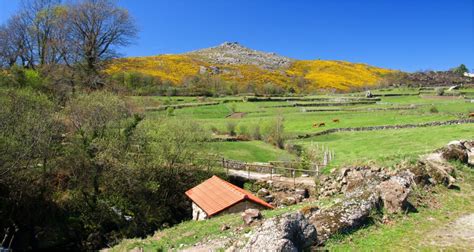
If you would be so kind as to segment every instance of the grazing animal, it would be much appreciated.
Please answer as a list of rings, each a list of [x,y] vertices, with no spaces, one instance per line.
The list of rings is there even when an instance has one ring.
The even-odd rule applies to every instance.
[[[325,126],[325,123],[323,122],[321,123],[319,123],[318,127],[321,127]]]
[[[474,117],[474,112],[472,113],[471,114],[470,112],[469,117]]]
[[[312,127],[314,128],[318,127],[318,123],[313,123]]]
[[[333,119],[332,121],[335,123],[339,123],[341,121],[338,119]]]

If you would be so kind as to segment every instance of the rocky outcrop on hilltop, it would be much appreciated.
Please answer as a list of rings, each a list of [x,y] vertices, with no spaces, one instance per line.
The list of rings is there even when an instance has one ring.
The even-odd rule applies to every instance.
[[[215,64],[234,65],[256,65],[262,68],[272,70],[286,68],[292,63],[292,59],[272,53],[263,52],[247,48],[241,45],[237,42],[223,42],[221,45],[209,48],[193,51],[186,54],[206,59],[208,61]],[[219,73],[220,69],[211,69],[211,73]]]

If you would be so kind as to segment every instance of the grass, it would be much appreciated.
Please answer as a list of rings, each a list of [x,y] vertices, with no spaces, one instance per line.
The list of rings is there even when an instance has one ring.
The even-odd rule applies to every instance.
[[[431,243],[432,238],[435,242],[437,237],[433,237],[433,231],[464,215],[474,213],[474,170],[467,168],[463,168],[462,176],[463,181],[460,184],[461,190],[449,190],[443,187],[438,187],[435,196],[431,201],[439,203],[439,207],[423,208],[419,207],[418,212],[405,215],[401,215],[395,218],[395,223],[391,225],[375,225],[360,229],[349,235],[342,235],[334,239],[329,240],[325,248],[331,251],[405,251],[409,250],[416,251],[437,251],[441,249],[451,251],[457,251],[462,249],[463,244],[457,244],[442,248]]]
[[[466,118],[468,112],[473,109],[473,105],[461,99],[450,100],[412,96],[382,97],[378,104],[345,106],[340,108],[358,110],[349,111],[302,112],[301,108],[293,107],[278,107],[289,103],[284,101],[223,103],[210,106],[175,109],[174,116],[179,120],[194,120],[210,131],[214,128],[225,133],[227,122],[232,121],[237,124],[237,131],[242,125],[249,131],[257,124],[263,132],[266,124],[281,114],[284,118],[285,133],[289,138],[299,134],[316,132],[332,128],[421,123]],[[290,143],[300,144],[306,149],[312,143],[327,147],[335,152],[336,158],[325,171],[347,165],[374,163],[384,166],[393,166],[403,160],[414,160],[420,155],[441,147],[451,140],[474,138],[474,124],[456,125],[407,129],[352,132],[341,132],[307,139],[289,140]],[[329,241],[326,248],[330,250],[431,250],[430,244],[425,243],[424,239],[433,227],[440,226],[468,212],[474,212],[474,195],[474,171],[463,169],[464,180],[461,184],[461,191],[455,191],[442,188],[437,189],[436,201],[441,203],[440,208],[418,208],[419,212],[397,217],[394,225],[375,225],[363,228],[349,235],[339,235]],[[130,239],[119,244],[113,251],[125,251],[139,246],[147,251],[174,250],[187,247],[197,242],[212,239],[231,239],[250,230],[249,226],[240,231],[235,230],[243,224],[238,214],[217,217],[203,222],[188,221],[158,232],[154,235],[145,239]],[[203,151],[220,155],[230,159],[252,162],[263,162],[298,158],[263,141],[246,141],[244,142],[211,142],[204,145]],[[195,98],[183,97],[133,97],[132,99],[143,105],[162,103],[171,103],[196,102]],[[296,210],[306,205],[295,206],[263,212],[265,219]],[[375,93],[417,93],[418,89],[393,89],[372,92]],[[416,105],[416,109],[398,110],[368,110],[374,108],[406,107],[412,105]],[[233,110],[246,113],[242,119],[231,119],[226,118]],[[162,116],[164,112],[145,112],[149,120]],[[313,122],[326,122],[326,128],[312,128]],[[208,98],[208,101],[240,99],[234,97]],[[221,231],[222,223],[231,226],[229,230]],[[437,113],[430,112],[430,107],[436,107]],[[332,123],[333,118],[339,119],[341,123]],[[318,109],[339,108],[335,107],[318,107]],[[326,95],[330,97],[341,97],[341,95]],[[319,206],[330,203],[318,202]],[[357,94],[345,94],[344,96],[361,95]]]
[[[161,231],[157,231],[154,235],[144,239],[128,239],[123,241],[119,244],[111,249],[111,251],[128,251],[137,247],[142,248],[146,251],[166,251],[189,246],[194,244],[200,241],[218,239],[237,238],[234,236],[244,234],[251,230],[252,227],[244,226],[240,214],[227,214],[229,215],[217,216],[205,221],[186,221],[173,227],[165,229]],[[284,214],[289,212],[293,212],[310,205],[321,207],[326,207],[334,203],[330,200],[301,204],[270,210],[261,211],[263,218],[270,218]],[[230,228],[222,232],[221,228],[224,223]],[[244,228],[239,232],[235,231],[239,227]]]
[[[392,130],[367,131],[357,132],[342,132],[294,141],[296,143],[308,146],[312,143],[325,146],[336,152],[336,157],[330,167],[335,167],[346,164],[361,163],[365,163],[375,161],[377,164],[390,166],[399,162],[404,159],[411,159],[440,147],[452,140],[473,137],[474,125],[470,124],[464,125],[442,126],[435,127]]]
[[[223,156],[228,159],[239,160],[247,162],[258,162],[279,161],[293,160],[296,157],[283,150],[277,148],[267,143],[260,141],[246,141],[244,142],[213,142],[207,144],[207,150],[213,153],[216,153]]]
[[[381,101],[376,104],[345,106],[340,108],[347,109],[356,109],[356,111],[337,111],[303,112],[301,108],[295,107],[276,107],[290,104],[285,101],[257,102],[235,102],[223,103],[216,105],[178,109],[174,110],[174,116],[181,120],[194,120],[210,131],[216,129],[222,133],[226,133],[228,121],[233,121],[237,126],[237,131],[241,127],[246,128],[249,133],[257,124],[263,133],[265,127],[280,115],[284,117],[284,129],[286,136],[293,139],[296,135],[317,132],[333,128],[405,124],[410,124],[467,118],[467,114],[473,109],[473,105],[461,99],[448,100],[415,96],[395,96],[393,97],[381,97]],[[337,158],[332,167],[352,162],[366,162],[370,160],[385,164],[395,163],[404,158],[409,158],[424,153],[434,147],[438,147],[453,139],[472,137],[473,125],[467,125],[383,131],[357,132],[338,133],[305,140],[295,141],[307,146],[310,141],[321,143],[336,151]],[[205,150],[229,158],[250,162],[263,162],[282,159],[290,159],[295,157],[286,152],[259,141],[247,142],[220,142],[208,144]],[[196,102],[196,97],[131,97],[140,104]],[[378,91],[372,92],[389,93],[416,93],[417,89],[402,88]],[[150,121],[163,115],[165,111],[151,111],[146,114]],[[246,113],[244,117],[239,119],[226,118],[232,113],[233,109],[237,112],[242,112]],[[415,109],[395,110],[369,110],[373,109],[406,107],[416,105]],[[207,101],[217,101],[237,99],[241,97],[221,97],[219,98],[207,98]],[[315,123],[325,122],[326,126],[317,129],[311,126]],[[341,95],[324,95],[324,97],[341,98]],[[429,112],[432,107],[436,107],[437,113]],[[318,109],[339,108],[338,107],[317,107]],[[343,95],[348,98],[359,93]],[[331,122],[337,118],[339,123]]]

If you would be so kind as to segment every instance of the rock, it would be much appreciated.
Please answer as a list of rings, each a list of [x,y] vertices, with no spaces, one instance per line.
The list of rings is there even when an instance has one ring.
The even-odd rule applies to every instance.
[[[415,172],[420,173],[428,176],[437,184],[443,184],[448,187],[452,187],[456,180],[453,176],[454,172],[454,167],[446,161],[443,157],[442,153],[433,153],[423,157],[419,162],[420,167],[416,168],[421,170],[421,172]],[[419,182],[419,178],[415,181]]]
[[[293,205],[297,203],[296,199],[293,197],[288,197],[284,198],[281,202],[281,204],[288,206]]]
[[[292,59],[271,53],[262,52],[250,49],[243,46],[236,42],[224,42],[223,44],[213,47],[190,52],[186,54],[195,55],[206,59],[215,64],[233,65],[237,64],[254,65],[266,69],[279,69],[282,67],[288,67],[293,61]]]
[[[366,98],[372,98],[373,96],[373,95],[369,89],[367,92],[366,90]]]
[[[298,194],[294,196],[295,199],[297,203],[299,203],[303,201],[304,197],[301,195]]]
[[[305,188],[298,188],[296,189],[295,190],[295,194],[298,195],[302,196],[303,198],[307,198],[309,197],[309,193],[307,189]]]
[[[227,224],[223,224],[221,227],[221,231],[224,231],[229,229],[230,228]]]
[[[377,189],[383,202],[384,207],[390,214],[402,212],[403,208],[407,205],[407,199],[410,192],[410,188],[414,179],[414,174],[409,171],[405,171],[399,175],[392,177],[388,180],[380,183],[377,187]]]
[[[458,141],[452,141],[445,147],[440,150],[442,157],[447,160],[457,160],[463,163],[467,163],[468,161],[468,153],[462,142]]]
[[[351,170],[346,173],[345,179],[343,179],[341,184],[344,185],[342,191],[346,192],[350,192],[356,188],[361,187],[359,186],[365,182],[365,179],[362,172],[354,169],[355,170]]]
[[[309,223],[302,213],[296,212],[298,213],[288,214],[270,219],[264,222],[260,227],[256,229],[243,249],[245,251],[302,251],[313,245],[317,240],[317,235],[315,227]]]
[[[221,71],[219,67],[215,66],[211,66],[209,67],[210,69],[212,74],[217,74],[221,73]]]
[[[207,73],[207,68],[204,66],[200,66],[199,69],[199,74],[201,74],[202,75]]]
[[[274,201],[274,196],[272,195],[268,195],[263,198],[267,203],[269,203]]]
[[[241,215],[244,222],[244,223],[248,225],[254,221],[254,220],[259,219],[261,218],[261,214],[259,210],[258,209],[254,209],[250,208],[251,209],[246,209]]]
[[[264,188],[260,188],[262,189],[258,190],[257,195],[258,197],[262,197],[261,198],[266,196],[270,194],[271,193],[267,190],[269,189]]]
[[[323,244],[331,235],[355,229],[365,223],[370,215],[372,209],[376,208],[379,198],[374,191],[373,188],[369,189],[357,191],[357,193],[345,198],[331,207],[326,209],[318,209],[305,215],[309,222],[315,226],[318,233],[318,237],[317,241],[318,245]]]

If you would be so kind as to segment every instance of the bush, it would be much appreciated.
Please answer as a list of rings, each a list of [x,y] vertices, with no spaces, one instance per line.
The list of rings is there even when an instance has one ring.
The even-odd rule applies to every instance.
[[[240,125],[239,126],[238,132],[240,135],[249,136],[249,134],[247,126],[243,124],[242,124]]]
[[[255,140],[261,140],[262,138],[261,132],[260,129],[260,125],[258,124],[256,124],[252,126],[251,133],[251,137]]]
[[[236,134],[236,128],[238,123],[234,121],[228,121],[226,126],[227,128],[228,134],[232,136],[235,136]]]
[[[211,126],[211,128],[210,128],[213,133],[218,134],[219,132],[218,128],[215,126]]]
[[[284,118],[280,116],[276,117],[273,121],[266,125],[265,133],[266,139],[267,142],[272,144],[276,146],[281,149],[285,148],[284,147],[284,143],[285,139],[284,134],[284,128],[283,121],[284,123]]]
[[[433,106],[429,109],[430,113],[438,113],[439,112],[437,108],[434,106]]]
[[[170,106],[170,108],[169,106],[166,110],[167,114],[167,116],[174,116],[174,111],[175,109],[174,108]]]
[[[229,107],[230,107],[231,112],[234,113],[236,112],[236,103],[234,102],[232,103],[231,103]]]
[[[436,94],[439,96],[443,96],[445,92],[446,91],[442,88],[437,88],[436,90]]]

